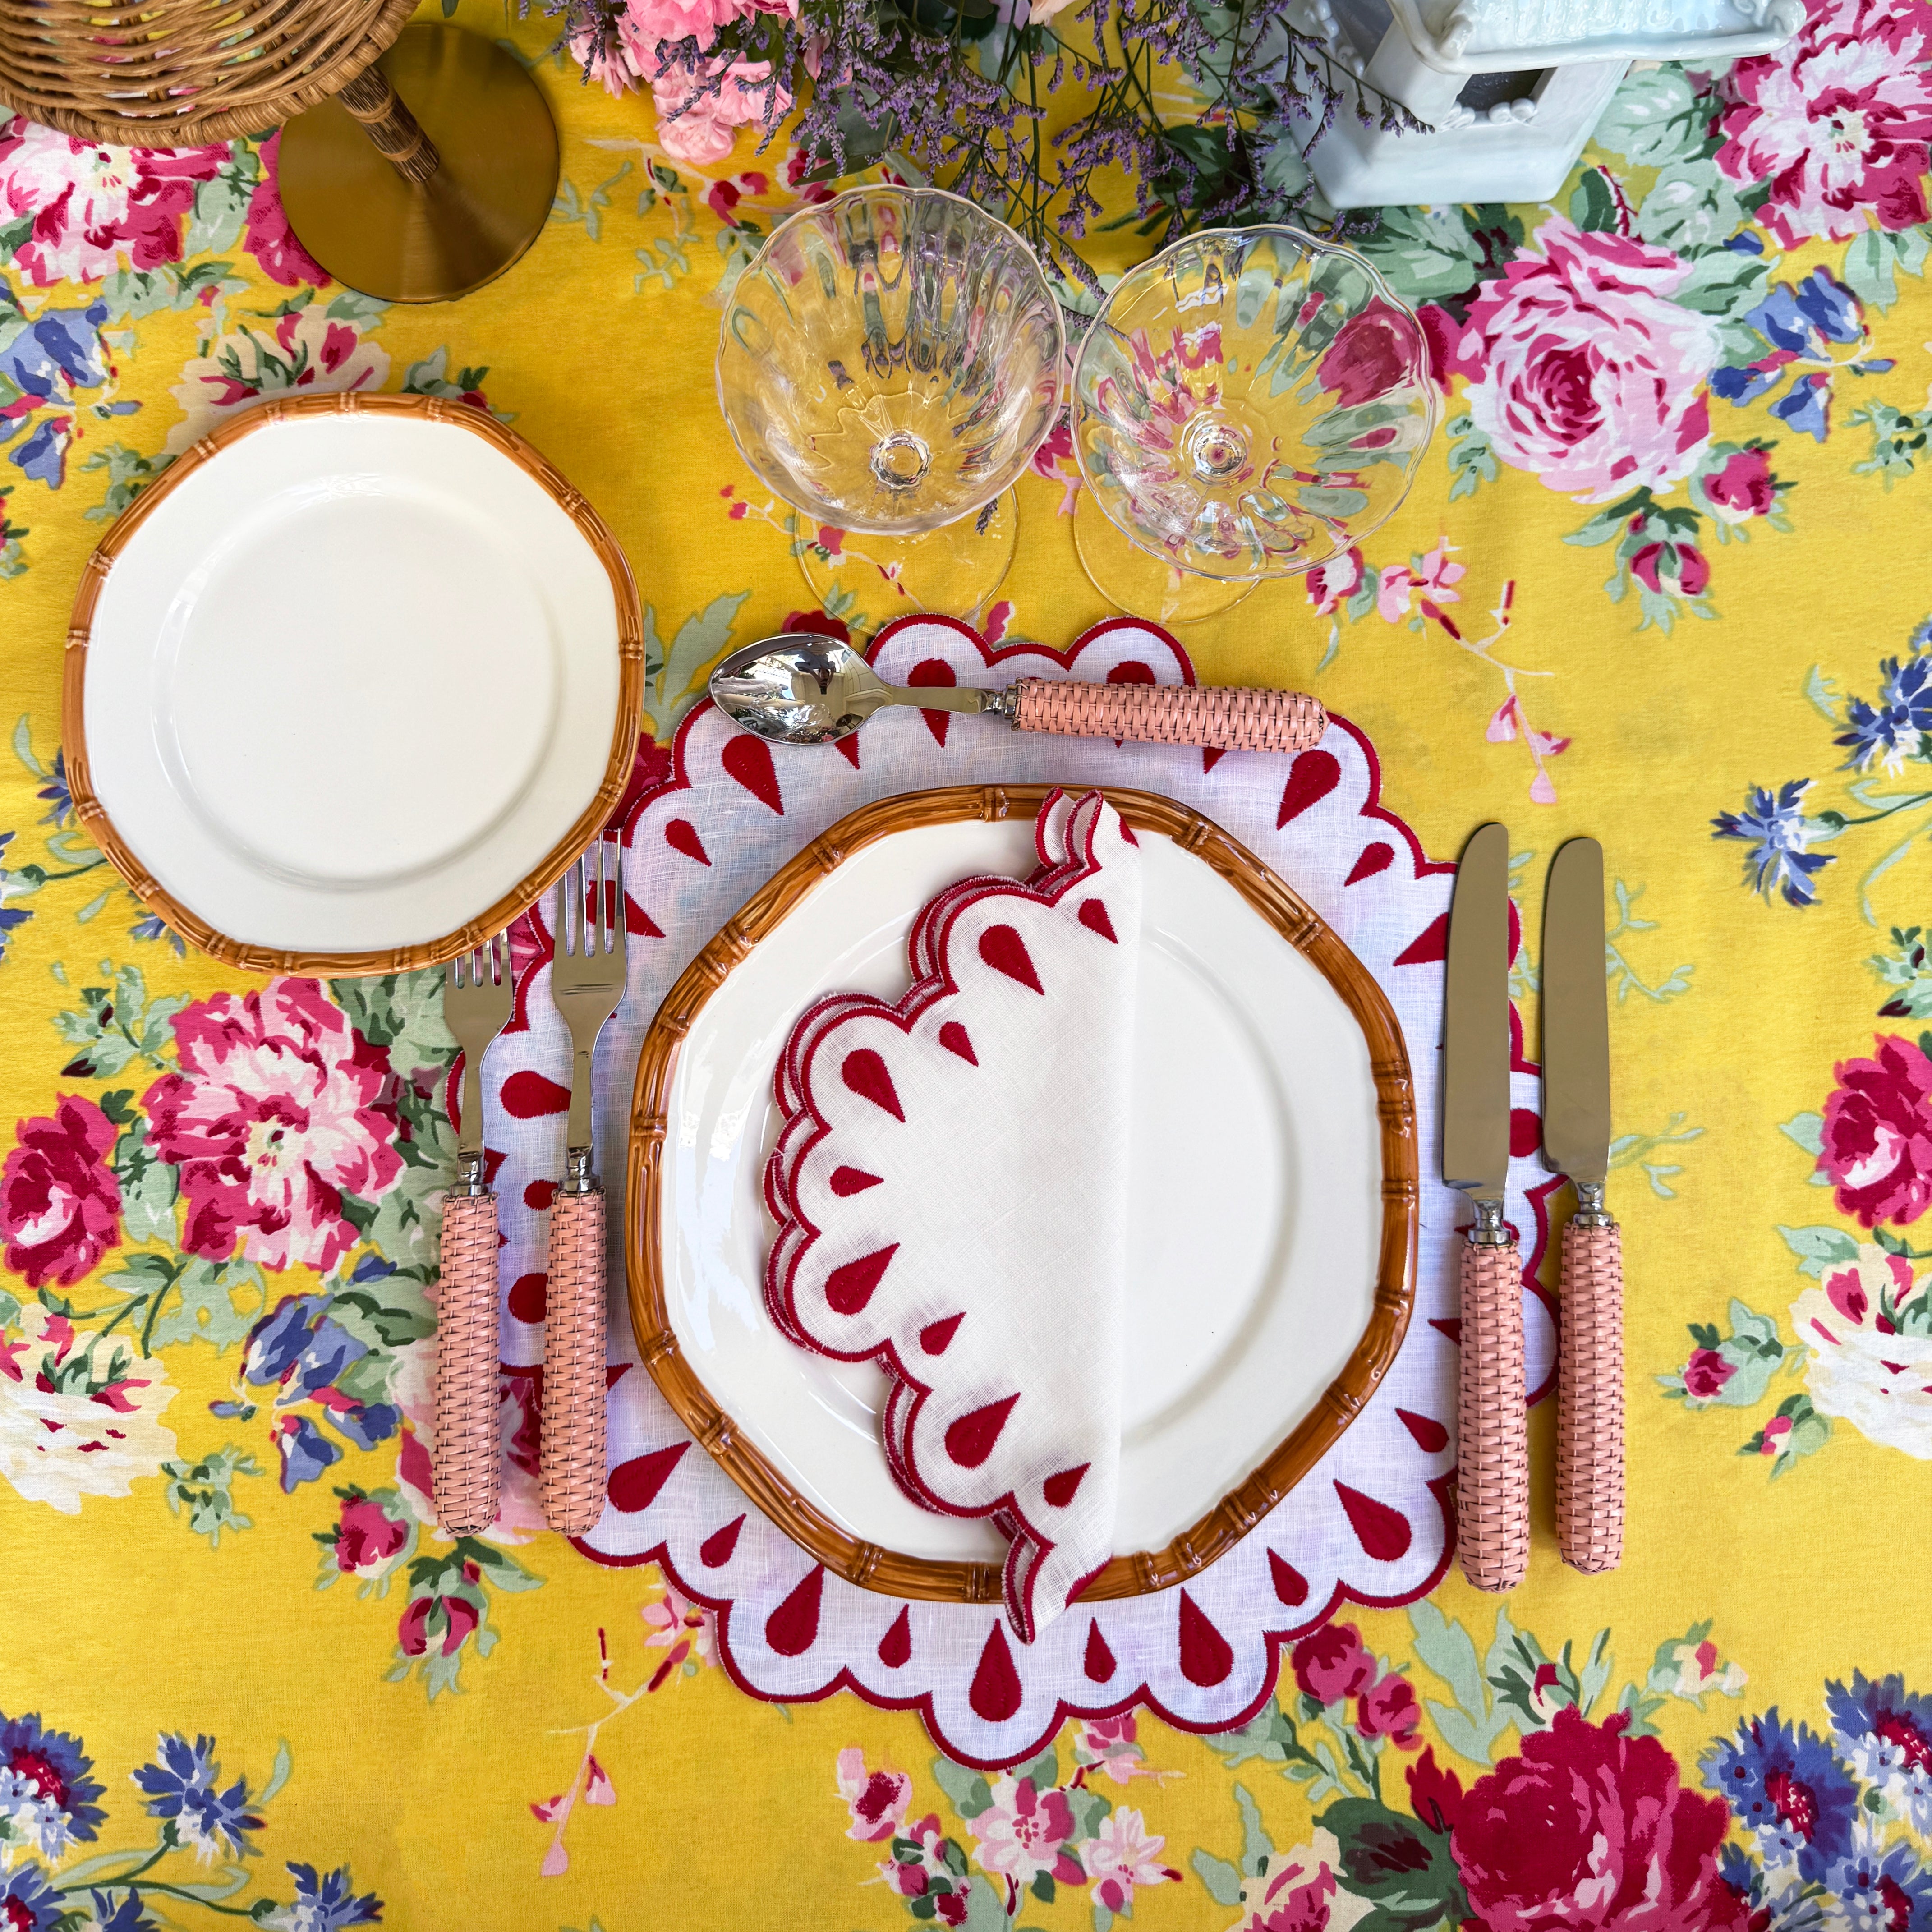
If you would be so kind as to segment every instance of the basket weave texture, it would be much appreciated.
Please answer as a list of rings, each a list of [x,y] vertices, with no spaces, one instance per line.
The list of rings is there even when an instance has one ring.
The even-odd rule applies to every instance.
[[[262,133],[332,94],[370,66],[394,40],[413,12],[416,0],[138,0],[132,5],[109,0],[8,0],[0,8],[0,104],[74,136],[108,145],[183,148]]]

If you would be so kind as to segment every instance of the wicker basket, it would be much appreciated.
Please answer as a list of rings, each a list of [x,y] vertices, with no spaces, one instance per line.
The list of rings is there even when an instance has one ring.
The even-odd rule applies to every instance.
[[[342,89],[391,45],[410,18],[417,0],[0,0],[0,104],[69,134],[112,146],[190,146],[262,133]]]

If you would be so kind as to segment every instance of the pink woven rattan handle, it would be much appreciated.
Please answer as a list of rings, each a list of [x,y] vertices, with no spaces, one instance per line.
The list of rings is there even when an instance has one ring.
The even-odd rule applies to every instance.
[[[498,1223],[495,1196],[452,1194],[446,1201],[442,1220],[436,1360],[434,1489],[437,1521],[452,1535],[477,1534],[488,1528],[496,1516],[500,1501]]]
[[[595,1192],[556,1194],[550,1212],[540,1462],[542,1503],[546,1521],[553,1529],[574,1536],[589,1533],[602,1514],[606,1495],[606,1350],[604,1196]]]
[[[1135,684],[1108,685],[1035,679],[1019,680],[1014,724],[1021,730],[1191,745],[1219,748],[1296,752],[1316,746],[1327,730],[1327,715],[1318,701],[1305,693],[1270,690]]]
[[[1573,1220],[1564,1230],[1562,1252],[1557,1496],[1558,1536],[1563,1561],[1580,1571],[1597,1574],[1618,1568],[1622,1554],[1624,1492],[1624,1437],[1620,1229],[1614,1224],[1589,1226]]]
[[[1458,1560],[1468,1582],[1481,1590],[1503,1592],[1516,1587],[1526,1574],[1528,1550],[1528,1486],[1525,1364],[1520,1260],[1515,1244],[1484,1246],[1466,1243],[1462,1257],[1457,1508]]]

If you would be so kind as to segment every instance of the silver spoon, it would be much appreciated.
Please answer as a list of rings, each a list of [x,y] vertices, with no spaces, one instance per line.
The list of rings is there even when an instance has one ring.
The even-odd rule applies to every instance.
[[[1019,730],[1233,748],[1297,752],[1316,744],[1328,728],[1320,704],[1306,694],[1270,690],[1133,684],[1096,684],[1028,676],[1003,688],[950,686],[898,687],[885,682],[850,644],[808,632],[773,636],[730,653],[712,672],[708,685],[713,701],[736,725],[772,742],[800,746],[830,745],[855,732],[883,706],[991,713]]]

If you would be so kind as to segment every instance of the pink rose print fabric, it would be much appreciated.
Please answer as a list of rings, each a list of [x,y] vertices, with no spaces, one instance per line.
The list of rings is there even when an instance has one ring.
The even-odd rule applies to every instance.
[[[0,1238],[4,1238],[4,1266],[22,1276],[28,1286],[71,1286],[91,1273],[120,1236],[122,1201],[118,1180],[110,1163],[118,1132],[94,1102],[76,1094],[62,1096],[52,1117],[20,1123],[16,1144],[0,1171]]]
[[[919,914],[908,942],[914,986],[895,1006],[860,995],[833,995],[806,1012],[788,1041],[775,1085],[787,1121],[766,1171],[767,1203],[780,1228],[766,1268],[766,1300],[779,1327],[800,1345],[843,1360],[878,1359],[895,1379],[884,1421],[887,1460],[908,1495],[940,1513],[991,1518],[1012,1540],[1004,1582],[1010,1621],[1027,1641],[1060,1612],[1111,1557],[1117,1498],[1130,1044],[1141,912],[1141,872],[1132,832],[1100,794],[1053,794],[1037,820],[1040,868],[1030,879],[971,878],[944,892]]]
[[[360,1238],[344,1211],[344,1195],[376,1196],[400,1172],[394,1107],[382,1104],[393,1076],[385,1053],[364,1042],[316,980],[281,978],[260,992],[218,994],[174,1016],[181,1072],[164,1076],[146,1094],[152,1144],[159,1158],[181,1164],[180,1191],[188,1207],[182,1240],[187,1252],[225,1259],[235,1252],[271,1268],[302,1264],[326,1270]]]
[[[1484,284],[1455,350],[1453,370],[1470,379],[1465,397],[1474,422],[1509,465],[1537,473],[1546,487],[1588,502],[1605,502],[1640,486],[1660,489],[1689,475],[1710,438],[1705,382],[1718,359],[1719,337],[1709,319],[1672,299],[1690,274],[1689,265],[1670,251],[1610,231],[1582,231],[1558,216],[1535,231],[1535,250],[1520,254],[1502,277]]]

